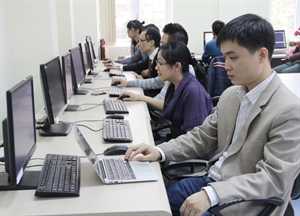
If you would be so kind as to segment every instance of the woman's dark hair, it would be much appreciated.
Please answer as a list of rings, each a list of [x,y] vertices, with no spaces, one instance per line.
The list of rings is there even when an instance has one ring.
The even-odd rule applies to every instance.
[[[140,22],[139,20],[132,20],[128,22],[127,25],[127,29],[136,29],[134,30],[138,29],[139,30],[139,34],[142,32],[143,24],[146,22],[142,21],[144,22]]]
[[[274,50],[275,38],[274,30],[272,26],[268,21],[257,15],[253,14],[246,14],[236,18],[232,20],[224,26],[220,32],[217,38],[217,46],[220,46],[223,42],[228,41],[232,41],[232,42],[236,41],[239,45],[247,49],[251,54],[255,53],[259,48],[265,47],[268,51],[269,59],[271,59]]]
[[[180,62],[182,66],[182,71],[185,75],[189,70],[189,65],[192,65],[194,68],[196,77],[198,81],[202,84],[205,89],[207,89],[207,77],[206,72],[204,67],[193,58],[192,59],[191,54],[187,46],[183,43],[179,41],[175,41],[163,45],[160,47],[160,51],[162,56],[165,60],[167,64],[172,65],[170,66],[175,65],[176,62]]]
[[[132,29],[139,30],[139,34],[141,33],[144,26],[142,25],[146,22],[142,21],[144,22],[140,22],[139,20],[132,20],[128,22],[127,25],[127,29]],[[136,46],[138,42],[133,39],[131,39],[131,42],[133,46]]]

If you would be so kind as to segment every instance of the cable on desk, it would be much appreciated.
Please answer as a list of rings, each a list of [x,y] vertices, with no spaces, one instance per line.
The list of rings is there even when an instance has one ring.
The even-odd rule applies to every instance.
[[[80,110],[77,111],[86,111],[97,107],[103,105],[103,102],[92,107],[90,107],[85,109],[81,109],[81,107],[80,107]],[[84,104],[84,105],[92,105],[92,104]],[[80,104],[79,106],[81,106]],[[94,105],[94,104],[93,104]]]
[[[94,129],[93,129],[85,125],[79,124],[75,124],[78,126],[86,127],[88,129],[94,132],[98,132],[102,130],[104,128],[96,129],[98,130]]]
[[[59,121],[59,123],[68,124],[76,124],[80,122],[96,122],[100,121],[100,122],[104,120],[102,119],[100,120],[81,120],[73,122]]]

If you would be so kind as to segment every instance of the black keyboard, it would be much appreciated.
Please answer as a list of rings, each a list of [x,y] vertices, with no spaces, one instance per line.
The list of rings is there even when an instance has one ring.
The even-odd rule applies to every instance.
[[[110,69],[109,74],[109,76],[124,76],[124,75],[122,71],[117,69]]]
[[[132,142],[132,136],[130,126],[128,120],[120,119],[108,119],[106,117],[103,121],[103,138],[105,141],[116,142]]]
[[[80,184],[80,156],[51,154],[47,154],[46,156],[37,186],[35,196],[52,197],[77,196],[79,196]]]
[[[106,112],[106,114],[128,114],[129,112],[125,104],[122,100],[111,100],[105,99],[103,102],[104,108]]]
[[[125,88],[116,86],[110,86],[108,92],[109,96],[112,97],[118,97],[121,93],[125,91]]]

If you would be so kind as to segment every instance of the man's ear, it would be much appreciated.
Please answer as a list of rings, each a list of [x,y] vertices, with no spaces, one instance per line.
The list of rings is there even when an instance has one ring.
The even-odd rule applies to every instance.
[[[259,52],[260,58],[261,60],[265,59],[268,60],[269,59],[268,54],[269,54],[268,50],[264,47],[263,46],[260,50],[260,54]]]

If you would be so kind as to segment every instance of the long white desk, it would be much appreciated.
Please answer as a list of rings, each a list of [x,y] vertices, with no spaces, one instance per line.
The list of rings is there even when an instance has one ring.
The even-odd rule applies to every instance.
[[[80,197],[43,198],[34,196],[35,190],[11,191],[0,191],[0,215],[73,215],[108,215],[125,216],[157,215],[166,216],[171,215],[169,204],[160,170],[159,162],[150,163],[159,177],[159,181],[149,182],[108,185],[103,184],[86,158],[81,158],[81,178]],[[125,102],[130,114],[124,114],[125,119],[129,120],[134,142],[127,144],[128,146],[144,142],[154,146],[150,123],[150,119],[146,103],[142,102]],[[37,132],[37,149],[32,158],[44,158],[47,153],[52,153],[76,155],[83,156],[83,153],[75,140],[73,128],[69,135],[65,137],[41,137]],[[106,116],[102,105],[90,110],[73,112],[64,112],[61,117],[60,121],[72,122],[82,120],[102,120]],[[97,154],[102,153],[104,149],[114,144],[112,143],[104,142],[102,138],[102,131],[98,132],[94,132],[84,127],[80,127],[80,129],[93,149]],[[72,97],[70,104],[101,103],[104,98],[108,98],[109,95],[91,96],[91,91],[86,95],[76,95]],[[111,79],[102,78],[108,75],[102,72],[102,77],[98,77],[92,84],[85,84],[81,87],[92,88],[103,86],[109,87]],[[102,128],[102,121],[97,121],[93,122],[83,122],[77,123],[86,125],[94,129],[98,129]],[[43,160],[31,160],[29,165],[43,164]],[[129,88],[127,90],[142,94],[142,89],[138,88]],[[126,74],[127,79],[134,78],[129,71]],[[98,157],[110,157],[101,155]],[[41,167],[31,169],[41,169]],[[0,169],[3,171],[3,165]]]

